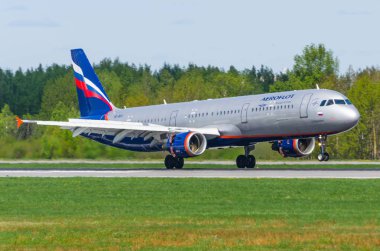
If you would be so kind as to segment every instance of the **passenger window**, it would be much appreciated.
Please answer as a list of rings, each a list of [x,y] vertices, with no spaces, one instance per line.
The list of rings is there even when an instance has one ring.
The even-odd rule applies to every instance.
[[[335,104],[341,105],[345,105],[346,104],[344,100],[340,99],[335,99],[334,102],[335,100]]]
[[[328,99],[326,106],[329,106],[334,104],[334,101],[330,99],[329,101]]]
[[[350,100],[348,99],[345,100],[345,101],[347,105],[351,105],[352,104]]]
[[[323,100],[320,104],[320,106],[324,106],[326,104],[326,100]]]

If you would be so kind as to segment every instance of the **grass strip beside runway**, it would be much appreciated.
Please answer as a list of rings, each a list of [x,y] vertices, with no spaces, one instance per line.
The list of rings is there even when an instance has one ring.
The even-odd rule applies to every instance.
[[[166,250],[171,248],[194,249],[278,249],[306,250],[327,249],[374,249],[380,245],[380,180],[324,180],[224,179],[179,179],[111,178],[107,179],[95,178],[1,178],[0,183],[0,250],[31,249],[42,250],[61,249],[142,249],[157,249]]]

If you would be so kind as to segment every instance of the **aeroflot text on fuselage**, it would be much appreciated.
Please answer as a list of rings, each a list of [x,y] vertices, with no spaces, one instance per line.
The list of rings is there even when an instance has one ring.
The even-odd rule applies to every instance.
[[[265,97],[260,101],[265,101],[280,100],[290,99],[294,97],[294,94],[289,94],[291,95],[281,95],[275,96]]]

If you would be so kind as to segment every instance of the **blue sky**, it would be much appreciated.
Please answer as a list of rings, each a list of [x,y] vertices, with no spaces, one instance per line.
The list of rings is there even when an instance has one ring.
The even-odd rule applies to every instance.
[[[283,1],[279,0],[253,1],[235,0],[231,1],[219,0],[186,0],[90,1],[69,0],[61,1],[33,0],[0,0],[0,45],[0,68],[11,69],[37,67],[40,62],[44,67],[53,63],[70,64],[70,48],[84,48],[92,62],[97,62],[106,57],[113,59],[117,57],[124,62],[151,65],[153,69],[158,69],[165,63],[185,65],[192,63],[205,66],[211,65],[228,69],[231,64],[240,70],[263,64],[273,68],[275,72],[292,67],[294,55],[301,53],[304,46],[313,43],[323,43],[339,58],[341,74],[351,65],[356,69],[368,66],[380,66],[380,1],[372,0],[355,1],[351,0],[321,0],[317,1],[295,0]]]

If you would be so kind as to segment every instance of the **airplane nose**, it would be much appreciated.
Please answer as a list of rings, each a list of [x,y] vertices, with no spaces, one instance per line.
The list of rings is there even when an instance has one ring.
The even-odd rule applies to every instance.
[[[350,127],[354,127],[358,122],[360,118],[360,114],[356,108],[355,107],[351,107],[346,113],[345,120],[348,122],[346,122]]]

